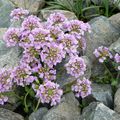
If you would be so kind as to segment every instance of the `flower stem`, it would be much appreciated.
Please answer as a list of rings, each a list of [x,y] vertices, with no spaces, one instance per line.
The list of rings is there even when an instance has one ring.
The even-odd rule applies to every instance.
[[[112,78],[114,78],[112,74],[106,65],[103,63],[104,67],[107,71],[111,77]]]
[[[28,112],[27,99],[27,97],[29,93],[31,90],[32,89],[29,89],[26,94],[24,98],[25,111],[26,112]]]
[[[117,75],[116,80],[120,80],[120,70]]]
[[[37,103],[36,107],[34,111],[37,111],[40,104],[40,98]]]

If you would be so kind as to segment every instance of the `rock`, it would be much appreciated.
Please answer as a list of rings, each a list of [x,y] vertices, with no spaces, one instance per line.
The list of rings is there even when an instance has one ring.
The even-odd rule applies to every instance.
[[[74,93],[67,93],[69,94],[65,95],[63,99],[59,105],[54,107],[48,111],[48,113],[44,116],[42,120],[78,120],[80,116],[80,108],[78,106],[78,102],[75,98],[73,94]]]
[[[118,13],[114,15],[109,18],[109,19],[111,23],[116,29],[120,30],[120,13]]]
[[[65,94],[62,99],[61,102],[67,102],[65,103],[71,104],[71,107],[73,104],[73,107],[79,106],[79,103],[77,99],[76,99],[74,94],[72,93],[74,92],[70,92],[70,93]]]
[[[7,29],[5,28],[0,28],[0,69],[4,67],[5,68],[12,68],[18,65],[20,59],[21,53],[21,52],[20,48],[16,47],[14,47],[10,48],[6,47],[5,43],[2,39],[2,38],[4,34]]]
[[[86,34],[87,44],[86,54],[85,55],[89,58],[92,65],[92,74],[95,76],[100,74],[103,73],[103,70],[98,62],[96,62],[96,59],[94,55],[93,54],[94,50],[100,46],[103,45],[108,46],[112,44],[114,42],[119,38],[119,34],[120,34],[118,30],[117,31],[106,17],[100,16],[101,17],[97,17],[93,19],[89,22],[91,26],[91,31],[93,32],[89,33]]]
[[[118,114],[114,111],[105,106],[103,103],[95,102],[92,103],[87,107],[83,109],[83,112],[79,120],[120,120],[120,115]]]
[[[107,106],[111,108],[113,108],[113,98],[112,89],[110,85],[106,84],[97,84],[93,83],[92,86],[92,94],[84,99],[83,100],[84,103],[88,104],[94,101],[98,101],[103,103]]]
[[[114,101],[114,110],[119,113],[120,113],[120,89],[119,87],[115,94]]]
[[[58,74],[57,79],[57,83],[60,84],[61,87],[63,87],[63,86],[72,82],[75,81],[75,78],[68,74],[67,73],[65,69],[64,65],[68,62],[69,58],[65,58],[67,59],[63,60],[63,62],[59,64],[58,64],[56,68],[57,68],[57,76]],[[90,78],[91,74],[91,65],[89,60],[87,56],[82,56],[83,60],[84,59],[87,66],[87,69],[84,75],[84,78],[85,76],[88,80]]]
[[[23,7],[21,8],[28,9],[31,13],[35,13],[39,10],[37,9],[41,9],[45,4],[45,0],[11,0],[14,5],[18,7]]]
[[[112,51],[115,52],[120,53],[120,37],[116,42],[112,43],[109,48],[111,52]]]
[[[0,120],[24,120],[24,118],[20,115],[11,111],[6,109],[0,108]]]
[[[0,27],[1,27],[5,28],[10,26],[10,17],[9,16],[11,12],[14,8],[14,6],[7,0],[0,0]]]
[[[67,19],[68,17],[69,20],[76,19],[77,19],[76,15],[72,12],[63,10],[41,10],[41,15],[39,16],[43,16],[42,17],[45,21],[50,15],[51,14],[57,12],[59,12],[65,15]]]
[[[107,106],[111,108],[113,107],[113,95],[111,85],[107,84],[92,84],[92,94],[94,98],[98,101],[102,102]]]
[[[37,111],[32,113],[29,117],[29,120],[42,120],[43,116],[48,112],[48,109],[44,107],[37,110]]]

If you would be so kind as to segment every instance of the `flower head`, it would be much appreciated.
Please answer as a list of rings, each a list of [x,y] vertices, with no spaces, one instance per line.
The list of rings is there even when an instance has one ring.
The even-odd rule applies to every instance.
[[[45,83],[40,85],[36,92],[37,92],[36,95],[36,97],[40,99],[42,103],[50,103],[51,106],[55,105],[59,103],[60,103],[61,97],[63,93],[63,92],[59,87],[59,85],[53,82],[49,81],[45,82]]]
[[[84,73],[86,70],[86,65],[84,59],[80,57],[76,56],[72,56],[67,64],[65,64],[66,69],[68,74],[69,74],[75,77],[76,78],[80,77],[80,76],[84,75]]]
[[[25,87],[23,86],[28,85],[37,79],[35,78],[37,77],[32,76],[31,74],[31,70],[29,66],[22,64],[24,65],[22,65],[15,67],[11,74],[11,79],[12,77],[14,81],[17,85]]]
[[[42,26],[40,22],[41,21],[38,17],[31,15],[26,18],[24,20],[22,24],[22,29],[25,30],[33,30],[34,28],[38,28],[42,27]]]
[[[64,35],[64,32],[59,28],[61,27],[55,26],[51,26],[47,29],[49,29],[50,33],[48,36],[48,41],[53,42],[59,43],[58,42],[59,37],[60,37]]]
[[[56,70],[52,68],[50,68],[46,66],[43,67],[41,64],[37,64],[39,65],[37,66],[33,69],[33,71],[38,73],[40,78],[41,78],[46,81],[51,80],[49,81],[54,80],[56,79]]]
[[[28,31],[25,30],[23,31],[21,31],[20,41],[19,42],[19,46],[25,49],[28,48],[29,48],[30,45],[33,44],[34,38],[32,34],[31,35],[31,31],[27,30]]]
[[[64,22],[63,27],[63,29],[73,34],[77,34],[77,33],[81,36],[85,35],[84,34],[84,32],[87,32],[91,30],[89,29],[91,29],[89,24],[88,23],[84,23],[83,21],[76,20],[72,20],[70,21]]]
[[[78,41],[76,40],[74,36],[69,34],[65,34],[65,35],[60,37],[59,40],[60,44],[61,42],[64,47],[64,50],[69,54],[77,54]]]
[[[10,77],[11,73],[11,70],[8,70],[2,69],[0,73],[0,93],[7,92],[11,90],[13,83],[12,82],[12,78]]]
[[[4,38],[3,38],[6,43],[8,47],[14,46],[19,42],[20,34],[20,29],[16,28],[9,28],[5,33]]]
[[[40,63],[40,60],[34,57],[27,53],[23,54],[23,55],[20,61],[20,64],[23,65],[23,64],[29,66],[32,72],[33,72],[33,69],[37,67]]]
[[[108,48],[103,46],[101,46],[96,49],[95,50],[93,53],[96,57],[97,58],[98,58],[100,63],[103,63],[106,59],[107,57],[112,58],[113,57]]]
[[[4,103],[8,101],[8,97],[1,94],[0,97],[0,104],[3,105],[4,105]]]
[[[40,52],[40,50],[36,49],[34,45],[35,44],[29,44],[29,46],[25,48],[24,52],[23,53],[31,57],[35,58],[39,58]]]
[[[34,38],[34,42],[33,43],[36,48],[36,49],[40,49],[42,47],[47,44],[48,40],[48,38],[49,30],[41,28],[34,28],[36,29],[32,30],[32,34]]]
[[[74,91],[76,96],[76,97],[80,97],[84,98],[89,95],[91,94],[91,83],[88,79],[84,78],[82,80],[80,79],[77,80],[76,84],[72,86],[72,91]]]
[[[27,10],[22,9],[24,8],[16,8],[18,9],[13,9],[15,10],[11,11],[10,17],[13,18],[10,20],[15,21],[13,20],[17,21],[21,19],[22,19],[29,14],[29,11]]]
[[[120,56],[117,52],[114,57],[114,58],[116,62],[116,63],[120,63]]]
[[[118,65],[118,70],[120,70],[120,56],[117,52],[114,57],[115,61]]]
[[[47,20],[47,24],[50,26],[58,25],[62,23],[68,19],[63,15],[64,14],[58,13],[57,12],[52,14],[51,14]]]
[[[50,68],[54,66],[52,65],[56,65],[56,64],[61,62],[64,57],[65,59],[65,53],[63,49],[63,46],[55,44],[56,43],[50,43],[52,44],[47,44],[47,45],[43,47],[43,49],[40,54],[41,56],[41,58],[42,62],[46,63]]]

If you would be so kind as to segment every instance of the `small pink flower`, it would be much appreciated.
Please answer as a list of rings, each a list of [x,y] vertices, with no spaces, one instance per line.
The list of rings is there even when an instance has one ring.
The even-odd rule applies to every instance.
[[[63,93],[63,92],[59,87],[59,85],[53,82],[49,81],[45,82],[45,83],[40,85],[38,89],[37,90],[34,84],[33,87],[34,89],[35,87],[35,91],[38,93],[36,93],[36,97],[40,99],[42,103],[50,103],[51,106],[58,105],[56,104],[60,103],[61,97]]]
[[[29,14],[29,11],[27,10],[22,9],[24,8],[16,8],[18,9],[13,9],[15,10],[11,11],[10,17],[12,18],[11,21],[15,21],[13,20],[17,21],[21,19],[22,19]]]
[[[88,79],[84,78],[82,80],[80,79],[77,80],[76,84],[72,86],[72,91],[74,91],[76,96],[76,97],[80,97],[84,98],[89,95],[91,94],[91,89],[92,91],[91,87],[91,83]]]
[[[106,60],[107,56],[108,57],[112,59],[113,57],[108,48],[103,46],[101,46],[96,49],[95,50],[93,53],[94,54],[97,59],[98,57],[99,62],[102,63]]]
[[[68,74],[69,74],[75,77],[76,78],[80,77],[80,76],[84,75],[84,73],[86,70],[86,65],[84,59],[80,57],[76,56],[72,56],[67,64],[65,64],[66,69]]]
[[[20,29],[18,28],[9,28],[5,33],[4,37],[3,38],[6,43],[8,47],[15,46],[17,43],[18,45],[18,43],[20,40]]]

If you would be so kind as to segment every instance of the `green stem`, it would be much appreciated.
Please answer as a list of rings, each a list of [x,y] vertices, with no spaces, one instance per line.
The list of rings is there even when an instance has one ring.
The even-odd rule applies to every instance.
[[[24,98],[25,111],[26,112],[28,112],[27,99],[27,97],[29,93],[31,90],[32,89],[29,89],[26,94]]]
[[[117,75],[116,80],[119,80],[120,78],[120,70]]]
[[[105,68],[108,72],[112,79],[113,78],[114,78],[112,74],[105,64],[104,62],[103,64]]]
[[[40,104],[40,98],[37,103],[36,107],[34,111],[37,111]]]

